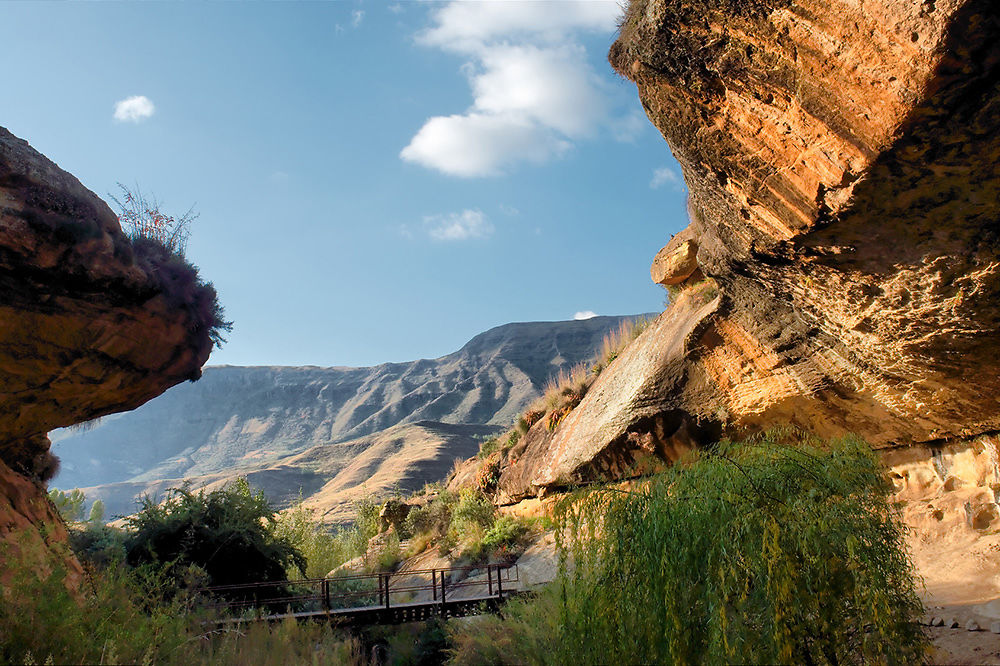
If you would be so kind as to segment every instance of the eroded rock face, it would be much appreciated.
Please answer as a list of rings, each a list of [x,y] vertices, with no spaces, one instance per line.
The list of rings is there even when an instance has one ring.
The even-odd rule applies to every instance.
[[[691,226],[700,269],[718,285],[718,301],[708,313],[692,302],[678,301],[634,343],[639,349],[618,359],[556,432],[531,470],[510,468],[507,478],[510,494],[572,481],[608,455],[624,457],[643,439],[664,443],[692,422],[707,433],[791,423],[826,437],[855,432],[879,448],[904,447],[1000,430],[1000,133],[1000,17],[992,0],[854,2],[819,0],[639,0],[632,2],[609,58],[616,69],[636,83],[642,103],[682,166],[690,193]],[[679,320],[693,322],[681,337]]]
[[[14,514],[48,520],[35,505],[47,504],[41,483],[53,474],[56,463],[48,453],[47,431],[138,406],[185,379],[196,379],[210,352],[218,311],[214,289],[198,280],[196,269],[150,243],[129,243],[108,206],[71,176],[15,136],[0,127],[0,463],[0,489],[18,488],[17,492],[0,498]],[[35,489],[34,494],[23,491],[26,483]]]

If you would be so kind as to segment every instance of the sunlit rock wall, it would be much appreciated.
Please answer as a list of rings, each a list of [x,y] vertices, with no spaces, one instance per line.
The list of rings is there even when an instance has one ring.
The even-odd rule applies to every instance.
[[[583,401],[537,449],[508,466],[500,487],[511,497],[592,477],[601,470],[621,469],[651,449],[666,459],[717,434],[791,423],[827,437],[856,432],[878,449],[941,444],[1000,430],[1000,14],[991,0],[942,1],[890,0],[877,1],[638,0],[631,3],[609,58],[613,66],[636,84],[642,104],[682,166],[690,194],[691,223],[684,236],[696,242],[699,272],[713,280],[711,299],[680,297],[601,377]]]

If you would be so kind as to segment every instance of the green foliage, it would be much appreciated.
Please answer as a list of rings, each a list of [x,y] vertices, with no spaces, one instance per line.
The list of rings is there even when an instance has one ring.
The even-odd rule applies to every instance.
[[[480,445],[479,451],[477,454],[477,458],[483,459],[488,457],[493,453],[501,448],[501,440],[498,436],[484,440]]]
[[[403,555],[401,551],[399,535],[395,532],[390,532],[386,537],[385,543],[375,556],[375,569],[379,571],[390,571],[394,569],[402,559]]]
[[[406,526],[415,543],[423,545],[429,542],[435,542],[442,552],[456,551],[460,557],[473,561],[501,558],[506,559],[520,547],[531,529],[524,520],[497,514],[496,508],[487,496],[477,488],[463,488],[458,495],[445,491],[425,506],[412,508],[407,518]]]
[[[451,523],[452,511],[458,498],[455,494],[444,489],[433,500],[423,507],[415,507],[411,509],[405,522],[406,531],[412,535],[428,534],[435,538],[440,538],[446,534]]]
[[[180,603],[162,605],[158,593],[158,581],[148,575],[144,581],[126,571],[110,571],[97,574],[92,589],[84,589],[85,597],[77,600],[66,587],[66,570],[58,566],[49,575],[40,574],[29,566],[30,558],[10,559],[3,553],[9,581],[0,585],[3,602],[0,606],[0,663],[25,663],[30,655],[39,663],[49,660],[54,663],[115,663],[108,650],[124,663],[145,661],[149,663],[153,654],[178,648],[184,641],[185,622]],[[157,609],[150,614],[149,607]]]
[[[380,531],[380,520],[379,516],[381,505],[373,496],[369,495],[354,502],[355,514],[354,526],[358,532],[358,536],[365,544]]]
[[[306,564],[304,574],[306,578],[315,578],[324,577],[333,569],[356,556],[348,539],[339,538],[339,533],[330,533],[322,524],[315,520],[312,509],[304,507],[301,499],[294,506],[280,513],[277,518],[274,530],[274,536],[289,543],[305,558]],[[293,578],[298,571],[293,563],[286,571],[289,578]]]
[[[516,547],[523,536],[527,533],[529,528],[522,522],[508,515],[500,515],[484,535],[482,543],[485,548],[491,551],[502,553],[509,551]]]
[[[126,554],[125,543],[127,536],[122,530],[93,522],[80,526],[74,526],[69,529],[70,547],[80,560],[93,566],[102,569],[121,564],[125,561]]]
[[[484,494],[473,488],[462,488],[452,513],[452,525],[475,524],[487,529],[492,523],[497,509]]]
[[[632,492],[611,488],[583,495],[559,507],[559,542],[563,563],[561,577],[537,602],[507,608],[503,624],[477,623],[456,635],[456,663],[803,663],[807,664],[878,663],[918,663],[926,644],[916,620],[922,610],[904,543],[904,530],[896,508],[888,502],[891,490],[875,457],[863,442],[848,439],[821,449],[816,441],[790,448],[777,433],[742,446],[723,442],[715,451],[691,458]],[[472,658],[471,654],[493,637],[510,650]]]
[[[98,499],[93,504],[88,518],[88,522],[94,525],[104,525],[105,506],[102,500]]]
[[[337,632],[330,624],[312,623],[251,624],[228,629],[202,625],[206,617],[193,611],[189,598],[169,594],[174,579],[148,566],[137,570],[118,567],[93,572],[92,584],[83,585],[79,596],[67,591],[65,570],[58,568],[42,579],[24,556],[19,560],[0,550],[10,582],[0,583],[0,663],[177,664],[209,663],[222,665],[265,664],[367,664],[360,641]]]
[[[65,522],[72,522],[82,520],[86,499],[81,490],[75,489],[67,493],[54,488],[49,490],[48,496]]]
[[[147,496],[136,514],[125,519],[130,534],[126,542],[126,557],[130,565],[173,563],[180,566],[195,565],[207,574],[210,584],[216,585],[287,580],[286,570],[292,566],[301,571],[305,570],[305,558],[286,538],[277,536],[275,513],[262,492],[253,492],[246,480],[241,478],[221,490],[193,493],[186,487],[169,491],[166,500],[157,505]]]

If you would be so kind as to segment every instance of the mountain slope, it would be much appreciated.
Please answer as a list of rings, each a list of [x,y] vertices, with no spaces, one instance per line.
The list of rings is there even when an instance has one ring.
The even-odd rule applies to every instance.
[[[605,334],[628,317],[598,317],[584,321],[516,323],[494,328],[473,338],[459,351],[437,359],[385,364],[369,368],[269,367],[207,367],[200,382],[179,386],[133,412],[109,417],[88,430],[53,432],[53,451],[62,458],[62,471],[53,484],[65,488],[93,486],[128,481],[145,482],[216,474],[251,468],[311,447],[360,437],[398,425],[426,420],[447,423],[507,425],[537,396],[549,377],[593,357]]]
[[[480,440],[501,431],[500,426],[452,424],[422,421],[417,423],[398,425],[383,431],[348,441],[315,446],[269,463],[260,463],[235,471],[224,471],[195,477],[122,482],[82,488],[89,500],[103,500],[109,516],[128,514],[135,510],[137,500],[144,494],[159,500],[167,489],[180,486],[186,479],[195,488],[216,489],[240,476],[245,476],[254,488],[261,489],[278,508],[288,507],[301,496],[307,506],[315,509],[317,517],[329,523],[342,523],[353,519],[353,502],[369,494],[385,496],[397,488],[401,491],[415,491],[431,480],[443,479],[457,459],[467,458],[477,453]]]

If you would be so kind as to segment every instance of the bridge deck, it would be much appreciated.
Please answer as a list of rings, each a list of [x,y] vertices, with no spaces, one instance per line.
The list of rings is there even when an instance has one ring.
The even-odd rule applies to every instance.
[[[449,618],[477,614],[482,610],[493,612],[507,597],[519,595],[518,590],[505,594],[505,598],[500,598],[495,595],[485,595],[445,601],[415,602],[394,604],[388,607],[382,606],[365,606],[337,609],[280,613],[222,620],[219,624],[227,625],[261,621],[268,622],[279,622],[287,619],[335,622],[339,625],[396,624],[430,619],[434,617]]]
[[[425,620],[435,617],[449,618],[494,611],[510,596],[521,594],[513,585],[518,582],[515,565],[489,565],[484,568],[456,567],[448,569],[414,570],[391,573],[361,574],[343,577],[216,587],[201,590],[213,601],[209,606],[243,612],[242,616],[217,620],[217,624],[230,625],[248,622],[274,622],[289,619],[333,622],[343,626],[378,624],[394,624]],[[337,589],[338,585],[350,584],[356,586],[366,583],[378,583],[375,589]],[[392,603],[392,596],[424,596],[421,600]],[[485,594],[468,594],[476,587],[480,587]],[[347,605],[352,601],[368,601],[366,605]],[[294,607],[311,606],[309,610],[290,610]],[[290,609],[286,612],[274,612],[284,605]],[[231,595],[228,600],[218,597],[219,593]],[[430,574],[430,581],[420,580],[425,574]],[[346,607],[337,608],[338,603],[347,602]],[[289,595],[289,587],[297,590]]]

